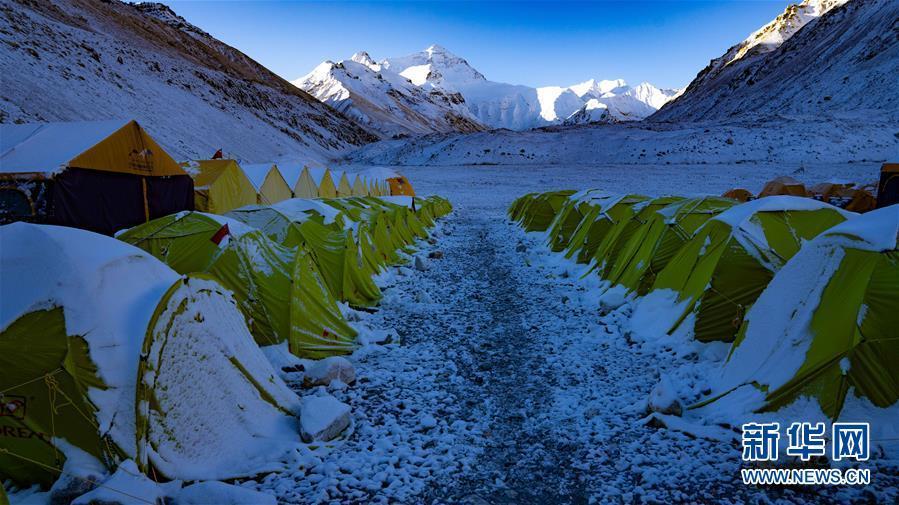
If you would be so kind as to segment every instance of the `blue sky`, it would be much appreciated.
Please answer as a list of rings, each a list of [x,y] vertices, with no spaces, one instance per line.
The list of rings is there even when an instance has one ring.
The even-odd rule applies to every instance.
[[[190,22],[243,51],[289,81],[307,73],[321,61],[347,59],[356,51],[367,50],[375,60],[412,53],[436,43],[463,57],[490,80],[535,86],[568,85],[592,78],[605,79],[622,78],[634,85],[645,80],[662,87],[684,87],[708,62],[782,12],[792,2],[785,0],[704,1],[700,0],[559,2],[369,2],[231,1],[163,0]]]

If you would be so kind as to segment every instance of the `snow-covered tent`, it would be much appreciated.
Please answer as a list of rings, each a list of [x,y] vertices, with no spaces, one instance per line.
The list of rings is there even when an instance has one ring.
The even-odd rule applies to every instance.
[[[776,410],[803,396],[814,397],[825,415],[836,421],[848,403],[864,406],[859,397],[879,408],[892,407],[892,414],[883,417],[895,421],[899,416],[899,338],[899,204],[852,218],[832,228],[804,246],[777,274],[747,314],[746,322],[734,344],[716,387],[716,396],[742,388],[754,393],[737,395],[748,400],[748,410]],[[872,429],[881,431],[889,428],[872,423]],[[872,412],[866,408],[864,418],[871,418]],[[862,420],[856,415],[849,420]]]
[[[653,297],[668,297],[677,309],[667,332],[673,332],[690,314],[696,314],[693,326],[695,338],[701,341],[733,341],[745,313],[783,264],[796,253],[804,242],[854,215],[828,204],[807,198],[787,196],[773,196],[737,205],[708,220],[678,252],[658,275],[653,286]]]
[[[567,202],[569,197],[576,192],[573,190],[562,190],[560,191],[548,192],[535,195],[522,197],[524,201],[517,208],[522,227],[527,231],[545,231],[549,228],[556,216]]]
[[[137,122],[124,120],[31,124],[0,124],[0,223],[21,220],[57,224],[81,228],[107,234],[174,212],[193,209],[193,182],[185,172]]]
[[[595,261],[597,266],[606,253],[611,251],[611,247],[615,242],[618,232],[616,228],[618,224],[626,222],[634,215],[634,207],[649,198],[641,195],[611,195],[598,190],[585,190],[572,195],[570,199],[578,204],[582,209],[583,218],[578,224],[566,246],[565,256],[569,258],[575,258],[578,263],[589,263]]]
[[[279,460],[296,447],[298,399],[279,378],[253,340],[229,292],[203,274],[182,277],[146,252],[115,239],[73,228],[17,223],[0,227],[0,299],[0,388],[3,408],[0,429],[22,435],[4,438],[0,474],[21,486],[49,484],[61,471],[75,472],[73,465],[89,464],[113,468],[123,459],[135,459],[142,469],[170,479],[202,480],[245,477],[276,469]]]
[[[200,272],[212,275],[234,294],[237,303],[247,319],[249,328],[259,345],[270,345],[286,342],[291,353],[304,358],[319,358],[353,352],[356,331],[347,323],[309,253],[302,247],[286,247],[271,240],[260,231],[232,218],[196,212],[185,212],[158,219],[119,234],[117,238],[147,251],[181,274]]]
[[[613,284],[624,286],[629,291],[634,291],[639,295],[644,295],[649,291],[657,276],[680,249],[706,221],[737,204],[737,202],[728,198],[710,197],[700,197],[680,200],[663,207],[641,211],[638,221],[642,222],[623,246],[607,272],[604,278]]]
[[[380,290],[372,279],[374,272],[369,271],[360,257],[353,228],[340,211],[319,200],[290,199],[271,206],[250,206],[230,212],[229,216],[261,230],[273,240],[287,247],[303,247],[311,253],[333,296],[358,306],[371,306],[381,298]]]
[[[257,191],[253,184],[238,163],[232,159],[215,159],[194,161],[184,164],[185,168],[194,179],[195,210],[217,214],[223,214],[233,209],[257,203]]]
[[[292,198],[292,190],[281,173],[277,165],[273,163],[265,163],[261,164],[244,164],[240,166],[253,185],[257,193],[257,198],[256,203],[261,204],[270,204]]]

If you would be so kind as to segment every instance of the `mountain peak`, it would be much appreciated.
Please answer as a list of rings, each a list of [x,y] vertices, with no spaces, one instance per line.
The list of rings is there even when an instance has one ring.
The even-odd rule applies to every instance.
[[[364,65],[375,70],[379,70],[379,65],[374,61],[366,51],[361,51],[353,54],[351,58],[351,61]]]
[[[423,51],[432,57],[434,54],[450,54],[444,47],[437,44],[433,44]]]

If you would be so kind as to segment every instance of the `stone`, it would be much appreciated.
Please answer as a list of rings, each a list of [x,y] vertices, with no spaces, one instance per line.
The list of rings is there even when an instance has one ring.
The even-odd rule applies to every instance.
[[[330,395],[312,396],[303,398],[300,417],[301,437],[305,442],[322,441],[330,441],[340,435],[350,424],[350,407]]]
[[[428,254],[428,258],[435,259],[441,259],[444,257],[444,253],[439,250],[435,250],[437,251],[433,251]]]
[[[429,268],[428,267],[424,259],[420,256],[416,256],[415,258],[414,265],[415,269],[419,271],[425,271]]]
[[[337,380],[349,385],[354,384],[356,379],[355,370],[351,362],[345,358],[337,356],[325,358],[321,360],[308,362],[305,366],[305,374],[303,380],[303,386],[309,388],[317,386],[326,386],[330,385],[332,381]]]

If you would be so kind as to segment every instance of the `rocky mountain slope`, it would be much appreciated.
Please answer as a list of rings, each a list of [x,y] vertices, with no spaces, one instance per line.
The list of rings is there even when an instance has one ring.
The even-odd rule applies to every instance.
[[[291,83],[369,128],[389,137],[439,132],[471,132],[485,129],[471,113],[465,105],[463,97],[457,93],[447,93],[437,88],[427,89],[415,85],[404,77],[388,70],[377,63],[365,51],[354,55],[351,59],[338,62],[325,61],[309,74]]]
[[[785,12],[713,61],[700,73],[677,100],[669,103],[652,116],[652,120],[667,121],[722,120],[740,117],[806,117],[840,119],[848,116],[876,121],[899,119],[899,8],[899,2],[892,0],[806,0],[800,4],[788,7]]]
[[[537,88],[490,81],[464,59],[435,44],[421,52],[401,57],[389,58],[377,63],[364,53],[359,53],[351,60],[338,63],[325,62],[308,75],[293,83],[320,99],[380,130],[389,136],[399,130],[420,133],[473,131],[472,122],[485,127],[518,130],[564,123],[614,122],[643,119],[676,94],[676,90],[661,90],[647,83],[634,88],[621,81],[588,81],[569,87],[553,86]]]
[[[208,157],[219,148],[236,157],[258,162],[283,157],[322,159],[377,139],[345,116],[291,85],[236,49],[221,42],[189,23],[162,4],[130,4],[114,0],[2,0],[0,7],[0,75],[4,76],[0,104],[0,122],[31,122],[135,118],[178,159]]]

